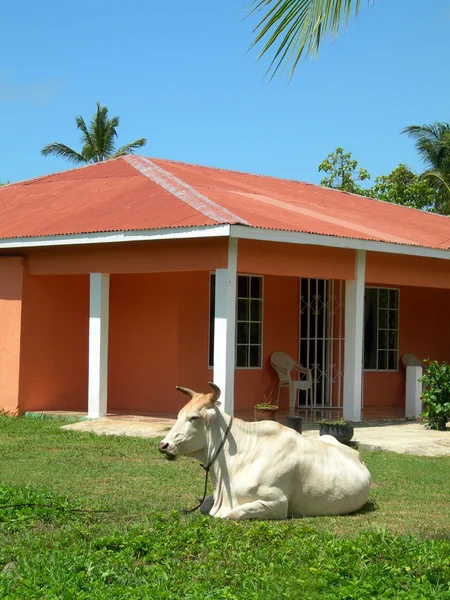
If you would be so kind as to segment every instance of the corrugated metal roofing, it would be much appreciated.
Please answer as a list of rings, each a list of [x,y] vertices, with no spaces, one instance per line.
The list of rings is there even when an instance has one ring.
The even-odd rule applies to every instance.
[[[450,248],[450,219],[399,206],[301,182],[248,174],[137,156],[129,156],[6,186],[0,187],[0,239],[40,236],[214,225],[219,223],[242,224],[254,227],[414,245],[445,249]]]

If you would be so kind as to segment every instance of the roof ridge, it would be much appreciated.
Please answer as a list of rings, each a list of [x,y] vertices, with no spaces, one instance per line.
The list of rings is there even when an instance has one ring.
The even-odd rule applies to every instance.
[[[148,157],[127,155],[121,158],[146,177],[192,208],[209,218],[219,223],[228,224],[232,223],[236,224],[249,225],[249,223],[235,214],[210,199],[199,192],[193,187],[166,170],[152,162]]]
[[[157,158],[153,158],[153,160],[157,160],[163,162],[176,164],[181,165],[185,165],[189,167],[198,167],[226,173],[235,173],[248,176],[254,177],[269,178],[281,181],[287,182],[298,183],[315,187],[323,188],[324,186],[296,179],[279,177],[279,176],[256,173],[234,169],[229,169],[222,167],[218,167],[196,163],[189,163],[185,161],[171,159]],[[347,191],[342,193],[348,193]]]

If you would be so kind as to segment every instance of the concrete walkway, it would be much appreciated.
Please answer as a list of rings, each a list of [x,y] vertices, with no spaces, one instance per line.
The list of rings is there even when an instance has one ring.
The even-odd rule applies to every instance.
[[[153,438],[164,437],[166,432],[170,430],[175,422],[175,419],[169,419],[145,417],[127,417],[125,418],[111,417],[81,421],[68,425],[62,426],[60,429],[84,432],[89,432],[101,435],[116,435],[136,437]]]
[[[444,432],[427,430],[424,426],[417,423],[405,422],[401,421],[396,423],[364,424],[355,427],[353,440],[359,442],[359,448],[365,450],[380,450],[424,456],[450,456],[450,431]],[[62,429],[76,431],[90,432],[102,435],[120,435],[150,438],[162,438],[175,422],[175,419],[162,419],[147,417],[108,417],[100,419],[82,421],[72,424],[63,426]],[[318,425],[305,425],[303,433],[306,437],[319,437]]]
[[[402,422],[397,424],[364,425],[355,427],[353,440],[357,441],[360,450],[378,450],[389,451],[404,454],[410,454],[424,456],[450,456],[450,431],[445,432],[428,430],[424,426],[417,423]],[[319,430],[304,431],[304,436],[319,437]]]

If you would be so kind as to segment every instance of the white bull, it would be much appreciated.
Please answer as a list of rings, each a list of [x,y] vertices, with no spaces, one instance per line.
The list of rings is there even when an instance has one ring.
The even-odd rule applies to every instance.
[[[359,510],[365,503],[369,495],[371,483],[370,473],[361,460],[358,452],[340,443],[332,436],[322,436],[318,439],[306,438],[293,430],[271,421],[250,423],[231,417],[218,408],[219,388],[210,383],[214,393],[200,394],[186,388],[176,388],[192,398],[180,411],[176,423],[158,447],[170,460],[181,454],[197,459],[205,466],[209,466],[214,493],[209,514],[213,517],[237,520],[248,519],[284,519],[292,517],[347,514]]]

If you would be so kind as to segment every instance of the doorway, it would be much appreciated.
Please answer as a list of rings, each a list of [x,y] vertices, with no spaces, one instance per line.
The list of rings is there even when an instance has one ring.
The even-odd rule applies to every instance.
[[[344,325],[344,281],[306,278],[300,278],[299,360],[300,364],[311,369],[312,379],[311,402],[312,408],[341,408],[343,403]],[[299,403],[301,407],[306,405],[306,392],[300,390]]]

